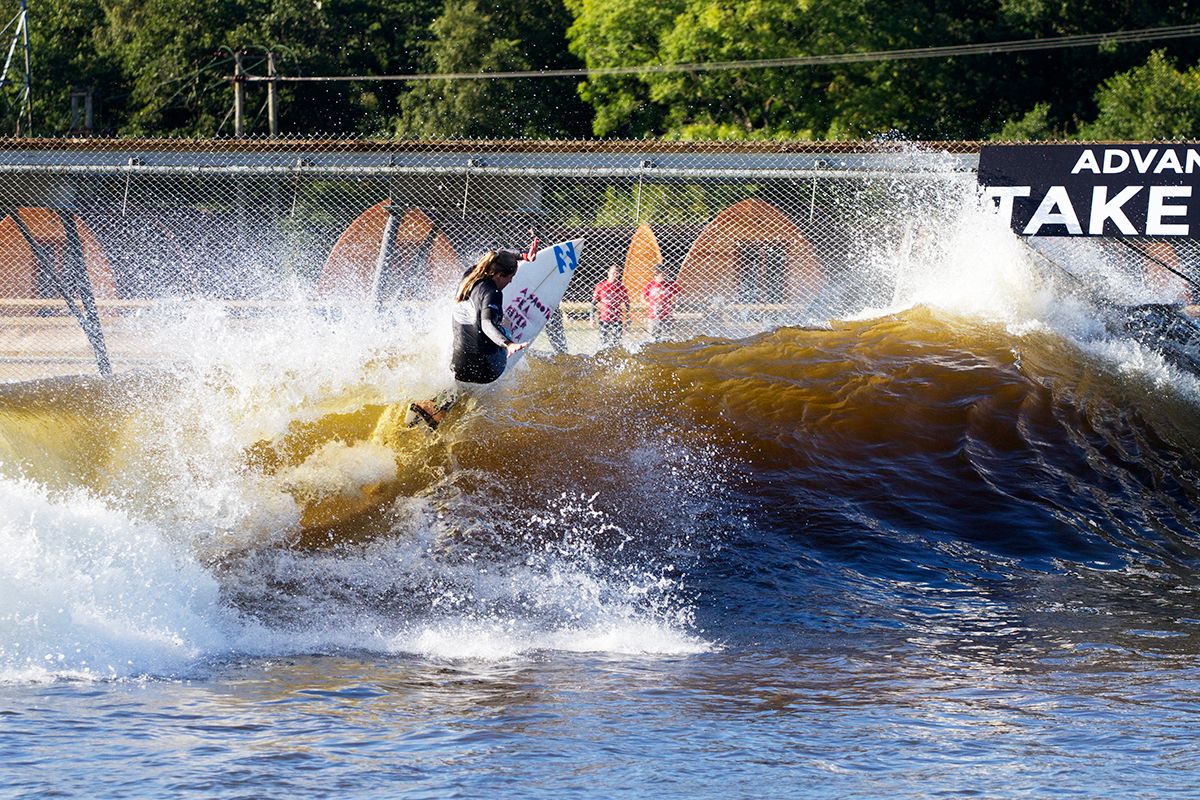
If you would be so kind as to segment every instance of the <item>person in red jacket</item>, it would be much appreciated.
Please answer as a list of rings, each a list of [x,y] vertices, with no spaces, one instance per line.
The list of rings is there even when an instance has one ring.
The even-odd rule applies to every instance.
[[[674,305],[681,292],[679,284],[670,279],[663,264],[659,263],[655,266],[653,279],[644,287],[643,296],[647,306],[648,329],[651,337],[656,341],[661,341],[669,337],[674,323]]]
[[[603,347],[614,347],[620,345],[624,327],[629,317],[630,303],[628,292],[619,279],[619,267],[614,265],[609,268],[607,279],[600,282],[595,287],[592,300],[592,327],[599,327]]]

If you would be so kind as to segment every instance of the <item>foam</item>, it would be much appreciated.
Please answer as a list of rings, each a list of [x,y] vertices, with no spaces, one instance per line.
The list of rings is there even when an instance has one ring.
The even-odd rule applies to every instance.
[[[229,658],[363,651],[455,661],[501,661],[545,651],[626,655],[687,655],[712,647],[694,634],[690,607],[682,602],[679,583],[648,567],[604,562],[587,543],[614,526],[603,514],[578,512],[576,498],[559,498],[563,508],[533,522],[540,535],[495,549],[456,537],[463,521],[452,506],[410,497],[397,502],[391,534],[365,545],[312,553],[267,546],[212,569],[200,561],[202,529],[160,527],[81,490],[55,494],[27,480],[0,478],[0,546],[9,555],[0,570],[0,682],[186,677]],[[357,449],[341,445],[328,449],[345,455]]]
[[[259,633],[258,643],[301,651],[360,650],[445,660],[501,661],[543,651],[673,655],[703,652],[711,646],[693,633],[692,608],[682,602],[681,585],[655,570],[628,563],[607,563],[588,546],[596,528],[612,524],[599,518],[586,530],[555,528],[562,537],[552,542],[533,539],[503,543],[478,535],[466,537],[457,529],[467,521],[444,504],[438,510],[428,498],[399,500],[391,535],[358,548],[313,554],[279,550],[259,553],[226,579],[247,608],[267,607],[278,598],[275,586],[291,586],[287,610],[266,622],[271,631]]]
[[[395,638],[390,645],[393,651],[414,654],[429,658],[462,661],[501,661],[546,651],[634,656],[675,656],[690,655],[712,651],[712,645],[696,637],[686,635],[667,625],[648,622],[624,622],[600,623],[586,627],[553,631],[523,630],[511,620],[499,620],[488,622],[452,620],[433,627],[428,626]]]
[[[865,320],[924,306],[955,316],[971,318],[1002,325],[1015,338],[1048,331],[1064,339],[1069,345],[1102,360],[1119,372],[1195,396],[1195,377],[1165,362],[1160,354],[1129,337],[1112,333],[1104,323],[1104,313],[1081,295],[1057,293],[1041,275],[1037,259],[982,197],[973,180],[939,182],[912,198],[910,226],[899,250],[871,244],[869,232],[863,250],[869,254],[864,268],[883,275],[896,286],[890,304],[860,310],[847,318]],[[1091,260],[1071,265],[1088,273],[1081,277],[1118,300],[1139,296],[1138,303],[1161,299],[1115,269],[1102,252]]]
[[[280,485],[290,492],[314,499],[324,498],[341,494],[352,494],[371,485],[397,478],[397,467],[394,451],[373,442],[348,443],[335,440],[326,443],[312,453],[299,465],[280,474]]]
[[[80,491],[52,497],[38,486],[23,480],[0,479],[0,548],[5,554],[0,570],[0,681],[46,680],[63,677],[116,678],[148,673],[173,674],[207,653],[224,650],[229,615],[220,602],[217,581],[190,555],[188,548]]]
[[[306,553],[282,547],[302,516],[297,500],[353,493],[397,477],[396,452],[375,442],[334,439],[316,446],[303,460],[272,473],[255,467],[246,453],[259,441],[277,444],[299,424],[436,391],[448,379],[445,313],[433,308],[390,319],[348,308],[327,318],[301,309],[267,319],[237,319],[216,303],[182,302],[156,311],[139,321],[173,359],[168,375],[154,374],[133,386],[123,426],[99,485],[55,493],[0,465],[0,546],[7,556],[0,568],[0,681],[97,680],[190,676],[231,659],[318,653],[366,652],[449,660],[495,661],[543,651],[673,655],[699,652],[710,646],[695,634],[684,591],[652,566],[608,563],[586,543],[614,527],[606,517],[566,496],[541,519],[530,520],[531,537],[492,550],[457,537],[477,523],[479,497],[449,503],[454,475],[441,479],[422,497],[402,497],[389,509],[393,528],[377,531],[369,544]]]

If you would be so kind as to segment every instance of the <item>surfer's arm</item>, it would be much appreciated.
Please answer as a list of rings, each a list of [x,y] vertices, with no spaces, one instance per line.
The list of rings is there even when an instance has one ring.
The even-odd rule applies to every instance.
[[[528,342],[516,342],[511,339],[502,325],[503,315],[499,305],[489,300],[484,306],[480,316],[480,327],[484,334],[498,346],[505,348],[507,355],[511,356],[516,352],[529,346]]]
[[[488,302],[482,310],[480,317],[480,328],[487,337],[498,346],[505,347],[512,342],[502,327],[503,315],[498,305]]]

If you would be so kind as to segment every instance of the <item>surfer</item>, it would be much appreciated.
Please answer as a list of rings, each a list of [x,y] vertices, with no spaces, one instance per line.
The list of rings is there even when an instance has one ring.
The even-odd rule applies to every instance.
[[[505,249],[487,253],[465,273],[458,287],[453,315],[453,344],[451,368],[456,380],[456,389],[444,391],[431,400],[410,404],[413,423],[418,417],[435,429],[460,396],[457,387],[492,383],[504,373],[509,357],[529,346],[529,342],[514,342],[504,325],[502,290],[511,283],[520,263],[517,253]]]

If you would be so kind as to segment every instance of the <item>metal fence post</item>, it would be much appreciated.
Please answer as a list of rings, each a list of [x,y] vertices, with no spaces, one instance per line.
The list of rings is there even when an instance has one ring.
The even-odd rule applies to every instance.
[[[475,158],[469,158],[466,163],[464,191],[462,204],[461,215],[462,219],[466,219],[466,213],[468,201],[471,171],[472,167],[479,167],[484,166],[483,162]]]
[[[235,64],[233,80],[234,98],[234,136],[239,139],[244,137],[244,103],[245,77],[242,60],[243,53],[239,51],[234,54]]]
[[[279,77],[276,70],[275,61],[273,52],[268,51],[266,55],[267,59],[267,69],[269,80],[267,85],[268,93],[268,122],[270,138],[277,138],[278,134],[278,91]]]
[[[138,157],[130,157],[127,162],[126,178],[124,190],[121,214],[122,217],[127,216],[127,212],[130,189],[131,178],[133,172],[132,168],[143,163]]]

